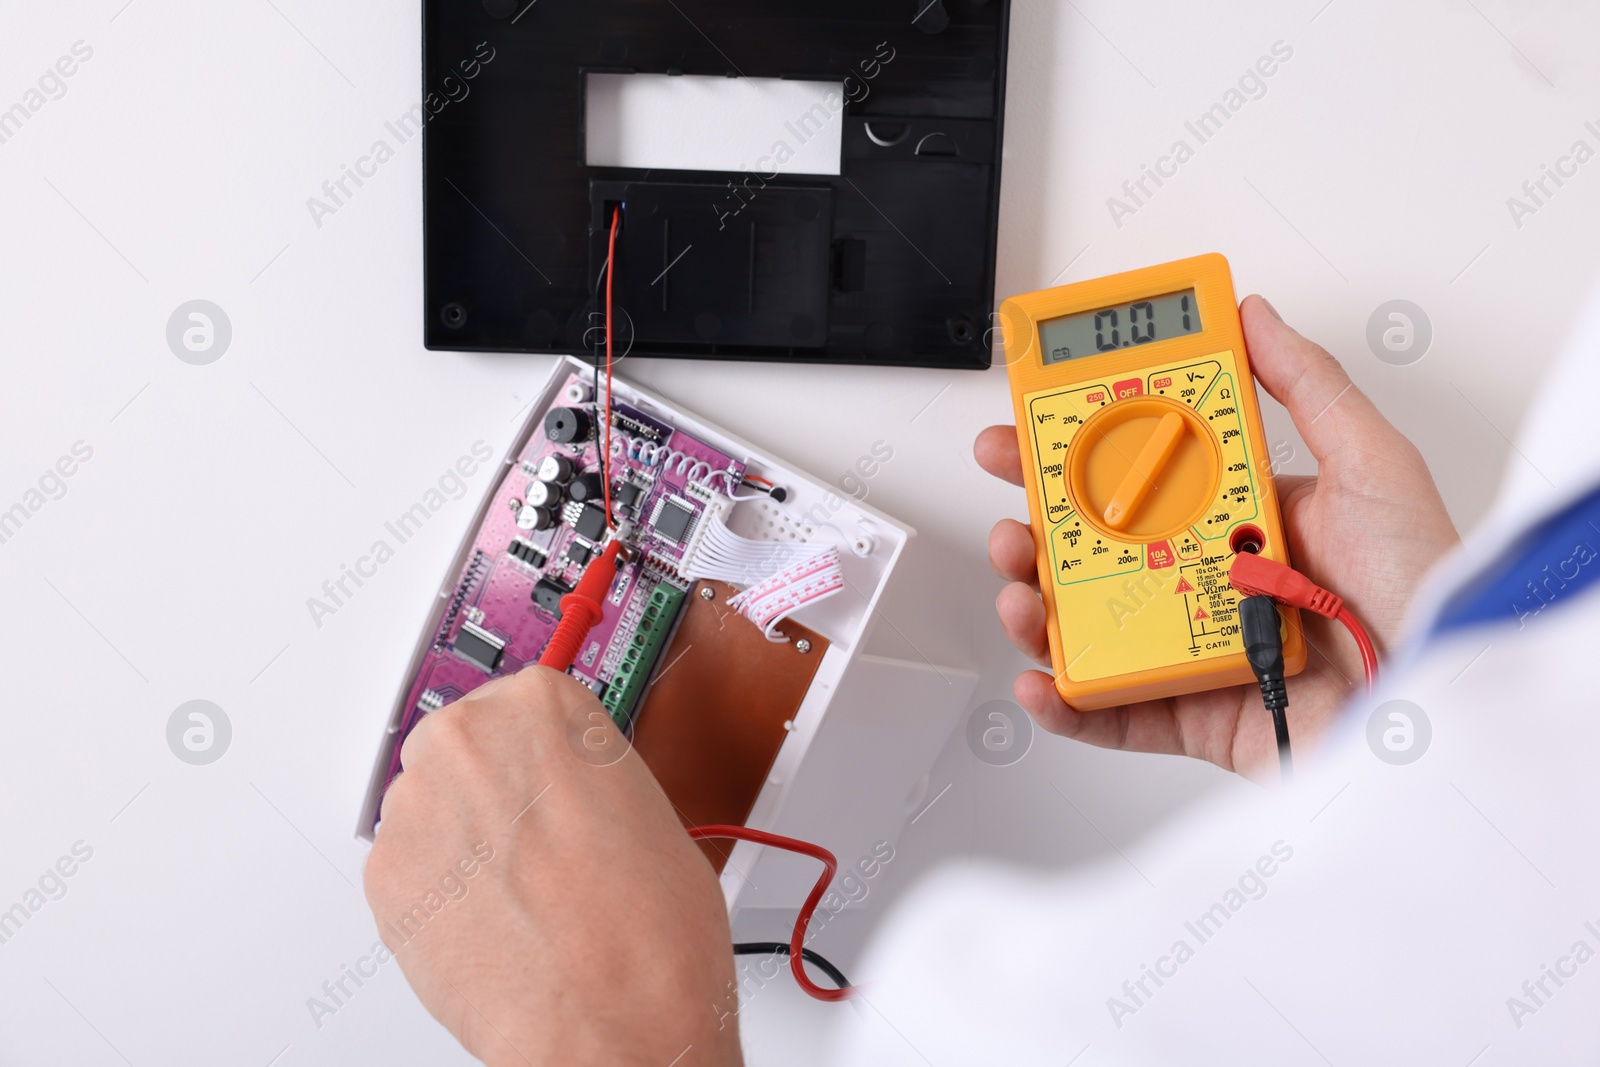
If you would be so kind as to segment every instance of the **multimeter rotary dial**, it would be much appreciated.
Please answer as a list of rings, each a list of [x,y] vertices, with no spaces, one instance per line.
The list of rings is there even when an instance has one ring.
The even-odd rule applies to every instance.
[[[1083,522],[1116,541],[1150,543],[1170,538],[1201,519],[1217,495],[1222,464],[1219,444],[1207,424],[1187,405],[1164,397],[1146,396],[1122,400],[1097,410],[1074,435],[1065,461],[1068,491]]]

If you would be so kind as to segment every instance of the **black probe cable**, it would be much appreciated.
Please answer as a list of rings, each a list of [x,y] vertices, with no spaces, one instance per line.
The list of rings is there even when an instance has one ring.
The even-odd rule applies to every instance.
[[[791,946],[784,942],[745,942],[732,945],[734,955],[791,955]],[[849,982],[838,968],[819,954],[808,948],[802,948],[802,959],[812,964],[827,975],[840,989],[848,988]]]
[[[1276,603],[1273,597],[1266,595],[1244,597],[1239,603],[1240,621],[1246,656],[1257,679],[1264,705],[1272,715],[1279,757],[1281,779],[1287,782],[1292,772],[1291,748],[1286,713],[1288,702],[1284,669],[1281,623]]]

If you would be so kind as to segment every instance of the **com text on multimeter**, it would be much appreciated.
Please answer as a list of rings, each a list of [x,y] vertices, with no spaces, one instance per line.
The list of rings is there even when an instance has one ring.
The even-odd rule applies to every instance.
[[[1284,534],[1229,268],[1222,255],[1212,254],[1010,298],[1000,312],[1057,691],[1073,707],[1088,710],[1251,682],[1228,568],[1235,553],[1246,550],[1288,564]],[[1303,670],[1306,654],[1297,612],[1283,608],[1286,674]]]

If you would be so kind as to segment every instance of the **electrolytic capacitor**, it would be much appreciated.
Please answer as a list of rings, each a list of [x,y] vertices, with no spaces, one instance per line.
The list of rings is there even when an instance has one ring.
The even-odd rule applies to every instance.
[[[520,530],[548,530],[556,525],[556,514],[552,509],[525,505],[518,512],[516,523]]]
[[[565,484],[572,476],[574,468],[571,459],[563,455],[552,454],[544,457],[537,468],[537,476],[541,481]]]
[[[558,507],[561,501],[562,492],[560,486],[552,482],[540,480],[531,482],[528,486],[526,492],[526,503],[535,507],[551,509]]]

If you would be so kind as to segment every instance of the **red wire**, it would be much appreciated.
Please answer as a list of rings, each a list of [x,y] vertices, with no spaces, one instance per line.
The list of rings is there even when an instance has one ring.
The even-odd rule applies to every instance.
[[[614,209],[609,234],[606,274],[605,313],[606,373],[604,412],[603,416],[605,427],[601,467],[605,510],[608,525],[613,522],[611,501],[609,468],[611,460],[611,414],[613,371],[613,289],[615,244],[620,222],[620,206]]]
[[[600,556],[588,564],[577,586],[561,600],[562,618],[540,657],[539,664],[562,671],[568,670],[583,640],[592,628],[603,616],[603,601],[616,575],[618,556],[622,547],[620,542],[612,541]],[[612,341],[612,269],[620,212],[620,207],[613,213],[606,266],[606,384],[603,414],[605,425],[601,463],[605,510],[608,526],[612,520],[609,467],[611,431]],[[597,411],[602,409],[601,398],[595,397]]]
[[[839,1002],[854,996],[856,988],[829,989],[812,982],[804,968],[803,951],[806,931],[813,915],[837,870],[837,858],[828,850],[810,843],[744,827],[718,824],[691,828],[687,831],[691,839],[723,838],[746,841],[810,856],[824,864],[824,871],[801,907],[790,940],[791,969],[798,984],[810,996],[826,1002]],[[619,207],[614,209],[608,239],[605,305],[606,377],[604,409],[603,470],[610,464],[611,410],[613,377],[614,271],[615,246],[621,211]],[[604,499],[608,523],[612,519],[610,477],[605,477]]]
[[[1356,642],[1361,655],[1369,695],[1375,687],[1377,679],[1378,665],[1376,649],[1365,629],[1347,608],[1341,607],[1335,618],[1344,625]]]
[[[722,825],[708,825],[688,829],[690,839],[725,838],[739,840],[782,849],[812,857],[823,863],[824,871],[799,911],[790,940],[790,962],[792,973],[803,991],[814,998],[826,1002],[841,1002],[854,996],[858,990],[853,986],[837,989],[824,988],[811,981],[804,968],[803,951],[806,931],[812,916],[837,870],[837,858],[827,849],[811,843],[740,826]]]
[[[576,588],[561,599],[562,618],[539,660],[540,665],[563,671],[568,670],[583,640],[592,628],[603,616],[603,601],[615,577],[621,542],[611,541],[601,556],[588,564]],[[621,208],[614,211],[610,232],[606,272],[606,384],[603,414],[605,425],[601,461],[605,511],[608,525],[612,519],[609,469],[611,430],[612,342],[612,267]],[[597,410],[602,409],[601,399],[596,397]]]
[[[828,1002],[840,1002],[854,995],[856,988],[832,989],[822,987],[811,981],[804,968],[803,951],[806,931],[813,914],[837,870],[837,859],[828,850],[810,843],[743,827],[727,825],[708,825],[688,830],[691,839],[722,838],[741,840],[807,855],[824,863],[824,872],[801,907],[790,940],[791,968],[797,982],[804,991],[816,999]],[[605,304],[606,374],[604,409],[605,431],[603,441],[602,472],[609,467],[611,452],[611,414],[614,354],[614,269],[615,247],[621,212],[619,207],[614,209],[608,237]],[[610,477],[605,475],[603,493],[608,524],[612,521]],[[571,665],[569,654],[563,667]]]
[[[820,845],[738,825],[699,825],[690,829],[690,839],[700,841],[710,837],[730,838],[783,849],[822,862],[822,876],[811,889],[795,920],[794,932],[789,936],[789,964],[800,987],[813,997],[833,1003],[853,997],[857,987],[850,985],[844,989],[825,989],[805,973],[805,930],[838,870],[838,859]],[[611,383],[614,263],[616,259],[616,231],[622,220],[622,207],[611,210],[611,234],[606,240],[605,273],[605,432],[601,470],[605,470],[611,463]],[[550,656],[550,647],[541,662],[564,670],[571,665],[571,656],[564,647],[572,641],[563,641],[555,656]],[[611,477],[605,477],[605,522],[611,523]],[[619,545],[614,542],[608,548],[608,558],[614,562]],[[586,633],[590,626],[579,624],[570,628]]]

